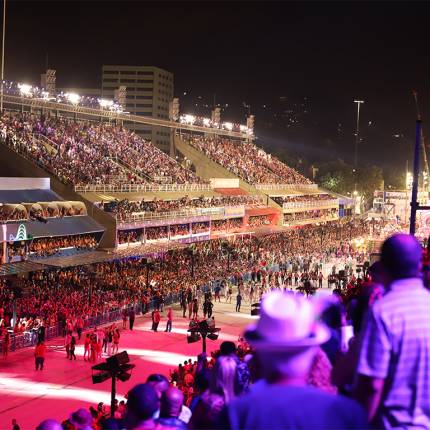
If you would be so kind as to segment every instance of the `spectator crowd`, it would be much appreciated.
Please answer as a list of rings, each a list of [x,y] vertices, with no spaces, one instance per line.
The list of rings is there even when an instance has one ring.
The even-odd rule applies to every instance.
[[[294,169],[281,162],[280,160],[249,142],[232,140],[218,137],[214,138],[210,138],[199,136],[189,136],[184,138],[191,145],[219,164],[224,167],[250,184],[295,184],[300,185],[313,183]]]
[[[151,374],[144,383],[139,383],[129,391],[124,402],[114,402],[112,410],[103,404],[74,412],[58,429],[78,428],[83,421],[88,428],[129,430],[170,428],[181,429],[367,429],[430,428],[430,411],[428,407],[428,374],[430,346],[429,317],[430,296],[427,271],[423,271],[423,263],[428,264],[428,257],[417,240],[410,235],[398,234],[386,240],[381,247],[381,259],[366,270],[363,277],[350,281],[351,287],[343,291],[335,290],[332,295],[317,295],[311,298],[275,285],[265,292],[260,303],[260,317],[255,323],[248,325],[236,344],[230,341],[223,342],[218,350],[208,356],[204,353],[179,365],[167,375]],[[48,430],[42,422],[39,430]]]
[[[21,113],[4,112],[0,121],[0,134],[3,141],[17,152],[29,158],[65,182],[75,185],[98,184],[114,184],[175,183],[179,184],[202,183],[201,179],[147,141],[120,126],[106,123],[96,123],[85,121],[76,121],[70,118]]]

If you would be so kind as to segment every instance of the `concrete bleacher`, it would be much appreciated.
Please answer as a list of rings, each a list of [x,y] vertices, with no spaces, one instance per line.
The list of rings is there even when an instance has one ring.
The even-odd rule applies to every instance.
[[[214,197],[222,194],[214,190],[209,191],[191,191],[187,192],[183,191],[179,192],[146,192],[124,193],[118,193],[108,192],[104,193],[92,192],[82,194],[82,197],[91,202],[96,202],[118,200],[126,199],[132,201],[140,201],[142,200],[149,201],[155,198],[165,200],[176,200],[186,196],[193,198],[197,198],[201,196],[208,197]]]
[[[283,213],[286,211],[281,203],[280,205],[272,198],[279,197],[289,196],[326,194],[328,192],[319,189],[317,185],[312,183],[306,184],[257,184],[251,185],[235,175],[230,171],[213,160],[208,156],[190,144],[184,139],[176,134],[174,142],[176,150],[192,162],[198,175],[208,179],[213,178],[225,178],[231,180],[235,178],[238,182],[239,187],[230,189],[219,188],[215,188],[215,190],[224,194],[236,195],[243,194],[258,194],[264,196],[267,209],[257,209],[255,208],[247,210],[246,219],[252,216],[263,215],[267,215],[275,222],[280,225],[283,225]],[[298,212],[308,209],[306,207],[297,209]],[[324,206],[323,202],[320,206]],[[318,209],[318,205],[314,208]],[[324,222],[323,218],[320,222]]]

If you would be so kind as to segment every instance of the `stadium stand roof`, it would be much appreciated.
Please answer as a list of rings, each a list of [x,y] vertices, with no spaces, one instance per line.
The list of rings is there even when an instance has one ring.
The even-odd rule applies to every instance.
[[[77,216],[73,217],[53,218],[46,223],[37,221],[27,221],[15,223],[7,223],[7,232],[15,230],[19,225],[24,224],[26,228],[27,235],[33,236],[33,238],[48,237],[63,236],[93,233],[102,233],[105,229],[94,220],[88,216]]]
[[[0,202],[11,203],[34,202],[41,202],[58,201],[62,200],[56,193],[51,190],[45,189],[32,189],[24,190],[0,190]]]

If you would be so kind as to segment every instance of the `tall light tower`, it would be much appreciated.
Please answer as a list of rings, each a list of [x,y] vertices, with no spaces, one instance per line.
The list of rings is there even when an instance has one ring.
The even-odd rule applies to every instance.
[[[1,73],[0,80],[1,78],[0,89],[1,92],[0,97],[0,113],[4,112],[3,111],[3,84],[4,78],[5,46],[5,39],[6,17],[6,0],[3,0],[3,11],[2,32],[2,42],[1,63]]]
[[[353,102],[357,104],[357,112],[356,131],[355,139],[354,158],[354,167],[356,172],[357,170],[358,150],[359,138],[360,140],[359,133],[359,129],[360,109],[360,105],[364,103],[364,101],[362,100],[353,100],[355,101]]]

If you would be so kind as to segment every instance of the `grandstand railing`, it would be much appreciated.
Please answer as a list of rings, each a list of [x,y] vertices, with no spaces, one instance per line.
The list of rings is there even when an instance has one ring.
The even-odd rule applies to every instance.
[[[109,192],[121,193],[144,192],[173,192],[178,191],[182,192],[203,191],[211,191],[212,189],[210,184],[194,184],[188,184],[121,184],[117,185],[109,184],[101,184],[75,185],[74,190],[79,193],[96,192],[104,193]]]
[[[265,184],[259,183],[261,184],[254,184],[254,188],[261,190],[299,190],[297,189],[304,190],[310,190],[310,191],[319,189],[317,184],[299,184],[301,183],[295,184]]]
[[[297,220],[283,221],[283,225],[286,226],[294,226],[307,224],[316,223],[326,222],[330,221],[334,221],[339,219],[338,214],[331,216],[325,216],[314,218],[308,218]]]
[[[333,207],[338,206],[339,202],[338,199],[331,199],[329,200],[315,200],[296,202],[285,202],[282,206],[284,210],[296,209],[307,208],[318,208]]]
[[[119,165],[123,168],[125,168],[135,175],[137,176],[143,180],[148,182],[152,182],[152,178],[151,178],[146,174],[137,170],[124,160],[122,158],[114,157],[109,157],[112,161]],[[136,156],[142,156],[141,154],[139,155],[136,151],[132,150],[136,153]]]
[[[251,206],[249,205],[235,205],[233,206],[212,207],[204,208],[199,208],[182,210],[178,211],[162,212],[145,212],[133,213],[128,217],[122,217],[117,213],[115,217],[117,221],[124,222],[137,222],[147,220],[165,219],[187,217],[193,217],[217,215],[225,215],[226,211],[226,208],[233,208],[244,213],[245,206]]]
[[[34,133],[33,136],[35,138],[52,147],[56,150],[59,151],[59,145],[55,142],[50,139],[46,136],[40,133]]]

